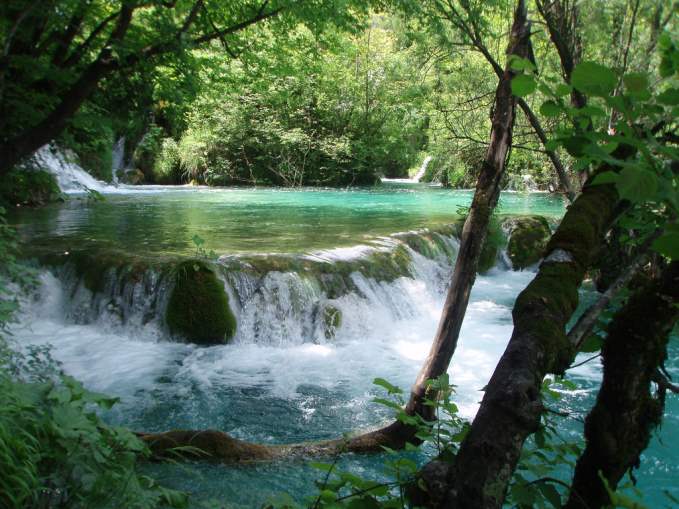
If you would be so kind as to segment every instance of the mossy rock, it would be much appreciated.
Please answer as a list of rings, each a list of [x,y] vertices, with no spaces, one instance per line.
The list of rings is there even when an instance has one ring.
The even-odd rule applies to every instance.
[[[2,186],[0,186],[0,205],[11,206],[40,206],[52,202],[59,201],[63,201],[63,195],[60,190],[54,175],[46,171],[40,170],[31,170],[15,169],[6,175]]]
[[[236,321],[229,305],[229,301],[222,282],[205,262],[191,260],[179,264],[176,269],[175,282],[168,304],[166,314],[166,322],[171,332],[175,334],[179,334],[192,342],[203,345],[222,344],[227,343],[233,336],[236,330]]]
[[[336,332],[341,326],[343,316],[341,310],[330,304],[327,304],[323,309],[322,315],[324,335],[327,339],[331,339],[335,337]]]
[[[514,218],[510,220],[510,233],[507,248],[507,253],[515,270],[521,270],[536,263],[542,258],[548,242],[551,236],[551,232],[547,220],[541,216],[525,216],[527,217]]]
[[[119,177],[121,182],[126,184],[133,185],[139,185],[145,183],[145,174],[141,170],[137,169],[128,169],[123,172]]]

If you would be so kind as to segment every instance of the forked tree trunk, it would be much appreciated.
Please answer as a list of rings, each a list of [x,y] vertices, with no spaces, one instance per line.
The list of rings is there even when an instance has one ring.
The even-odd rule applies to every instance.
[[[604,369],[602,382],[596,403],[586,420],[585,428],[586,448],[577,463],[569,500],[566,507],[570,509],[597,509],[610,504],[609,495],[598,474],[603,476],[614,491],[625,472],[639,465],[639,456],[647,446],[652,432],[661,422],[664,406],[664,393],[652,394],[651,382],[666,358],[669,333],[679,317],[679,262],[672,262],[662,273],[660,278],[634,294],[627,304],[617,312],[608,328],[608,333],[602,351]]]
[[[545,258],[535,278],[519,295],[513,308],[514,330],[508,345],[487,387],[479,410],[453,464],[432,463],[430,467],[425,467],[423,478],[429,487],[429,506],[482,509],[501,508],[507,487],[518,461],[525,439],[537,430],[543,408],[540,396],[541,384],[546,373],[562,373],[572,361],[574,350],[565,333],[565,326],[578,304],[578,289],[592,260],[615,217],[619,197],[614,185],[588,185],[568,210],[547,246]],[[631,156],[635,150],[626,145],[620,145],[614,156],[624,159]],[[598,171],[616,171],[613,167],[603,164]]]

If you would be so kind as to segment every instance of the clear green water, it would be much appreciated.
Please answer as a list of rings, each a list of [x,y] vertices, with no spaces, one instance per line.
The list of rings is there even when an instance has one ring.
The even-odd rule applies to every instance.
[[[353,245],[385,235],[449,222],[456,217],[459,207],[470,205],[472,191],[453,191],[419,185],[390,185],[376,187],[342,190],[304,189],[300,190],[233,188],[175,188],[151,187],[146,190],[107,195],[104,202],[76,200],[35,210],[15,209],[10,216],[10,221],[18,226],[24,239],[34,245],[47,245],[63,251],[120,248],[139,255],[190,254],[196,250],[192,238],[197,235],[206,240],[205,248],[220,253],[242,253],[301,252]],[[556,218],[563,214],[565,205],[561,197],[545,194],[502,193],[499,209],[501,213],[521,214],[532,213]]]

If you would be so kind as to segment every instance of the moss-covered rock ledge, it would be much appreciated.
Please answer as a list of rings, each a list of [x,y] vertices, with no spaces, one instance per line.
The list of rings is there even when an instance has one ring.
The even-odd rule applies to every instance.
[[[229,300],[223,283],[209,265],[204,262],[196,260],[188,260],[176,266],[175,283],[167,307],[165,318],[168,327],[173,334],[178,334],[195,343],[204,345],[226,343],[234,336],[236,329],[236,319],[229,305]]]
[[[516,270],[522,270],[536,263],[543,257],[545,249],[551,235],[550,227],[546,219],[541,216],[527,216],[523,217],[515,217],[507,219],[504,223],[504,227],[509,231],[509,236],[507,246],[507,254],[512,263],[512,267]]]

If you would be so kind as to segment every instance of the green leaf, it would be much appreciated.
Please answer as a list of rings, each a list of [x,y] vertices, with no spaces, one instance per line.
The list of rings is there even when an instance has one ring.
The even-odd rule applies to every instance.
[[[617,173],[610,171],[606,171],[596,175],[591,184],[594,185],[599,185],[606,184],[617,183],[619,179],[619,175]]]
[[[382,398],[373,398],[372,402],[391,408],[398,410],[401,410],[401,405],[393,401]]]
[[[570,94],[572,90],[572,87],[567,84],[561,83],[556,86],[555,91],[555,95],[558,97],[562,97],[566,96]]]
[[[386,380],[382,378],[375,378],[372,384],[380,386],[386,389],[389,394],[399,394],[403,393],[403,390],[393,385]]]
[[[649,84],[647,75],[644,73],[628,73],[623,78],[623,82],[627,91],[633,95],[639,95],[643,93],[648,91]]]
[[[670,88],[657,95],[656,99],[658,103],[664,104],[670,106],[675,106],[679,105],[679,88]]]
[[[580,351],[584,353],[591,353],[598,352],[601,348],[603,344],[603,340],[600,336],[596,334],[591,334],[593,335],[588,336],[582,344]]]
[[[576,158],[583,156],[585,152],[585,148],[590,144],[590,140],[587,137],[575,135],[560,141],[568,153],[572,156]]]
[[[555,508],[558,509],[562,507],[561,501],[561,497],[558,491],[552,484],[548,483],[542,483],[537,487],[548,502]]]
[[[653,242],[652,247],[655,251],[673,260],[679,260],[679,232],[670,231],[665,233]]]
[[[562,112],[560,105],[554,101],[550,100],[545,102],[541,105],[540,110],[541,114],[547,117],[556,117]]]
[[[628,200],[634,203],[639,203],[653,199],[656,195],[658,188],[658,180],[656,175],[652,172],[636,166],[628,166],[621,171],[616,185],[621,198]]]
[[[610,95],[616,87],[617,81],[615,73],[609,68],[600,64],[590,61],[586,61],[577,65],[572,73],[571,82],[575,88],[586,94],[604,97]]]
[[[529,60],[515,55],[510,55],[509,65],[512,70],[519,71],[535,71],[536,69],[535,65]]]
[[[520,97],[524,97],[532,93],[536,90],[537,86],[535,79],[531,75],[521,74],[513,78],[511,82],[511,88],[513,95]]]
[[[313,468],[326,472],[330,472],[334,467],[334,465],[329,463],[317,462],[310,462],[309,465]]]

